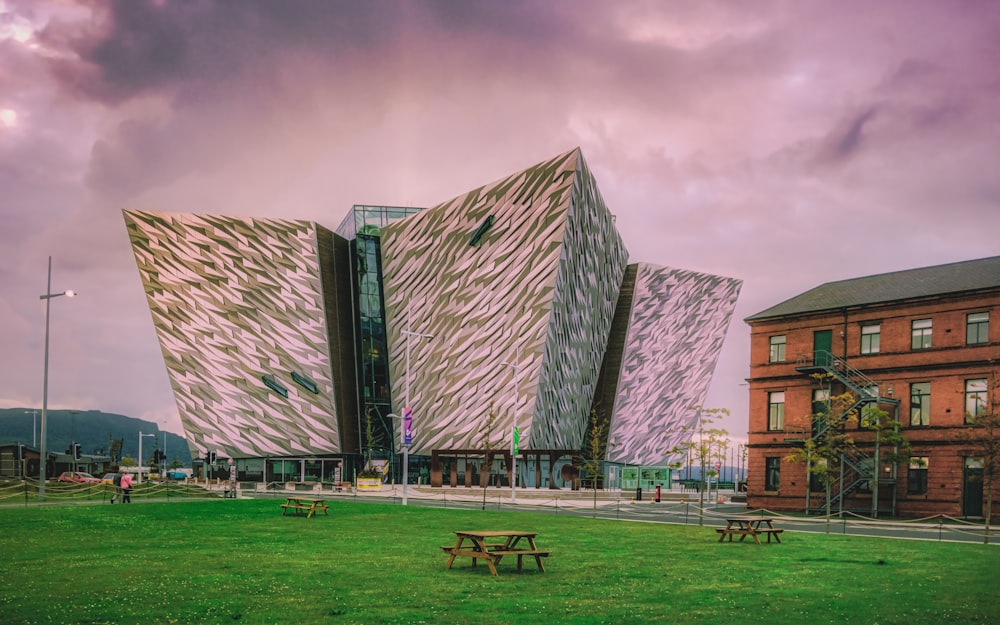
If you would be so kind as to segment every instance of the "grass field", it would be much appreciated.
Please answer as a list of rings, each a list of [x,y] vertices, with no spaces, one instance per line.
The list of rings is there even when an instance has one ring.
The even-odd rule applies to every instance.
[[[135,624],[249,624],[506,623],[555,625],[559,623],[790,624],[842,623],[876,625],[1000,624],[997,596],[1000,552],[996,546],[880,539],[785,532],[783,544],[718,543],[713,528],[623,522],[523,512],[453,510],[332,501],[329,518],[282,517],[277,499],[156,503],[14,507],[0,510],[0,623]],[[554,551],[541,574],[530,560],[519,576],[515,562],[502,561],[498,578],[462,557],[450,571],[439,546],[454,543],[454,529],[516,529],[538,531],[538,547]]]

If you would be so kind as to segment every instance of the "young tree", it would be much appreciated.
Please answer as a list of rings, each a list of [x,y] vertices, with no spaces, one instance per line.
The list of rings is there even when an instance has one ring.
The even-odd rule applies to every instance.
[[[831,513],[832,498],[831,493],[833,484],[837,481],[840,473],[842,456],[853,453],[856,448],[854,438],[847,429],[848,425],[858,423],[858,410],[854,408],[855,396],[850,392],[828,397],[824,406],[807,416],[812,425],[811,429],[802,441],[801,446],[785,458],[791,462],[804,462],[806,466],[807,476],[816,478],[824,487],[826,512],[828,517]],[[833,378],[825,373],[812,376],[828,382]],[[807,493],[811,492],[811,484],[806,484]]]
[[[885,464],[890,464],[894,467],[910,458],[911,444],[900,432],[900,421],[890,417],[888,412],[875,403],[871,403],[864,406],[861,411],[861,426],[866,429],[875,432],[873,476],[872,485],[872,517],[878,517],[879,481],[881,467]]]
[[[593,488],[593,508],[596,514],[598,483],[601,475],[602,465],[606,451],[606,446],[608,427],[608,422],[598,407],[592,410],[583,452],[581,467],[591,479]]]
[[[963,440],[973,446],[976,455],[982,459],[983,487],[985,496],[984,531],[984,543],[988,543],[995,481],[1000,474],[1000,390],[998,386],[1000,378],[994,371],[989,378],[985,395],[978,395],[973,398],[974,405],[966,407],[965,421],[971,427],[961,435]]]
[[[696,462],[700,465],[699,482],[699,509],[703,511],[704,507],[704,495],[709,483],[708,479],[718,474],[712,465],[712,460],[719,457],[718,450],[722,441],[728,440],[728,431],[724,429],[705,427],[730,414],[729,410],[724,408],[708,408],[698,405],[693,408],[696,412],[698,417],[696,422],[690,426],[685,426],[680,429],[690,434],[688,439],[667,451],[667,455],[682,455],[682,458],[692,453]],[[683,459],[669,464],[672,469],[679,469],[683,464]],[[700,524],[704,520],[700,516]]]
[[[805,463],[808,476],[816,478],[824,487],[826,515],[830,517],[832,510],[832,487],[839,479],[845,458],[856,458],[861,455],[853,432],[849,427],[860,423],[860,427],[875,432],[875,456],[872,460],[873,501],[872,506],[873,514],[877,515],[879,470],[883,460],[895,464],[908,456],[909,444],[899,431],[899,422],[889,417],[889,413],[875,403],[861,404],[857,396],[850,391],[836,395],[831,395],[833,376],[829,374],[813,374],[827,391],[827,401],[814,405],[814,412],[806,416],[812,426],[801,442],[801,446],[788,456],[785,460]],[[888,446],[889,451],[883,456],[882,445]],[[811,485],[807,483],[807,507]]]
[[[484,511],[486,506],[487,489],[492,470],[493,455],[496,449],[498,449],[503,442],[499,439],[494,439],[494,432],[497,425],[498,415],[495,410],[493,402],[491,402],[487,416],[480,431],[480,445],[484,452],[484,461],[483,468],[480,473],[480,480],[483,493],[482,508]]]
[[[381,477],[372,464],[373,450],[379,442],[379,438],[374,426],[372,414],[372,407],[368,407],[365,413],[365,428],[363,432],[365,444],[364,453],[365,463],[361,472],[356,477],[367,478]]]

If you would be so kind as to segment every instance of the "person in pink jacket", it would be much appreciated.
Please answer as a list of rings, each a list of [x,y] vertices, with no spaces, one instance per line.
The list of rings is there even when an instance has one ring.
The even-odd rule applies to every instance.
[[[130,473],[123,473],[120,486],[121,490],[121,503],[131,503],[130,495],[132,484],[132,477]]]

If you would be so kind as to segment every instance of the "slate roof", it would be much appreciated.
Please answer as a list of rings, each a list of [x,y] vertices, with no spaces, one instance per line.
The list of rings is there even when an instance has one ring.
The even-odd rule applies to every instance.
[[[831,310],[847,307],[880,303],[1000,287],[1000,256],[901,271],[826,283],[746,318],[748,322],[812,312]]]

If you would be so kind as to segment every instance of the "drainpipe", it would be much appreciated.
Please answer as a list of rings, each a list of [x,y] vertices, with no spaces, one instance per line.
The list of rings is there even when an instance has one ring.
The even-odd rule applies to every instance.
[[[876,425],[875,449],[873,470],[874,472],[874,478],[872,486],[873,495],[872,508],[872,514],[873,518],[878,518],[878,513],[879,507],[878,503],[879,499],[879,483],[881,475],[880,450],[881,423],[879,421]]]
[[[848,313],[846,307],[843,310],[843,327],[841,332],[842,344],[842,360],[846,366],[848,362],[847,345],[848,319]]]

